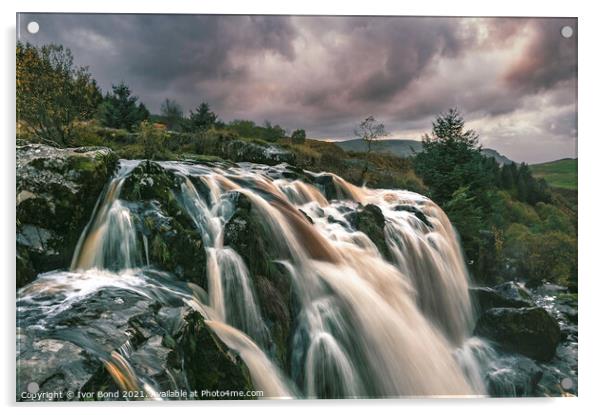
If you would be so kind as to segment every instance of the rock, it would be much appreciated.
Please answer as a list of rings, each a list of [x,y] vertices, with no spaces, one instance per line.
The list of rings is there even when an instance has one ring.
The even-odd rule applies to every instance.
[[[512,300],[518,302],[522,302],[527,304],[526,306],[534,304],[533,303],[530,292],[521,284],[514,281],[510,281],[497,285],[494,288],[500,295],[507,299]]]
[[[296,159],[295,154],[276,145],[251,142],[234,139],[225,139],[218,142],[217,149],[210,153],[220,157],[234,161],[243,161],[271,165],[276,165],[282,163],[295,164]]]
[[[474,302],[482,313],[492,308],[502,308],[506,307],[517,308],[533,306],[533,303],[524,299],[518,299],[514,296],[507,296],[507,291],[499,291],[494,288],[486,287],[471,287],[469,290]]]
[[[432,224],[423,212],[419,210],[416,206],[410,205],[398,205],[394,207],[394,210],[399,211],[407,211],[412,213],[419,219],[427,226],[432,229],[433,225]]]
[[[40,273],[55,269],[68,267],[75,247],[82,231],[89,219],[106,182],[113,173],[117,164],[117,157],[110,149],[97,147],[67,148],[57,148],[39,144],[29,144],[16,147],[16,182],[17,256],[17,286],[21,287]]]
[[[56,400],[97,400],[99,391],[117,393],[127,387],[142,391],[144,382],[156,391],[179,390],[253,390],[248,370],[240,358],[223,343],[205,324],[200,314],[176,299],[161,304],[144,295],[116,287],[106,287],[79,301],[55,315],[40,319],[39,313],[44,313],[43,308],[21,315],[17,337],[17,401],[33,400],[26,393],[34,382],[41,392],[53,392],[62,394]],[[108,395],[105,399],[123,399],[117,395]],[[43,329],[34,324],[34,320],[44,325]]]
[[[224,245],[233,248],[243,259],[253,280],[254,288],[262,315],[269,329],[272,343],[268,347],[273,357],[285,368],[289,361],[289,337],[292,316],[296,315],[292,297],[292,288],[290,278],[285,269],[274,261],[280,259],[287,258],[289,254],[281,244],[273,239],[265,226],[265,220],[258,214],[248,198],[244,194],[237,193],[235,199],[236,209],[233,215],[224,227]]]
[[[313,184],[317,186],[328,200],[333,200],[341,198],[340,192],[334,180],[334,176],[330,174],[318,174],[313,177]]]
[[[538,396],[538,387],[544,373],[542,369],[532,360],[526,357],[519,355],[501,357],[487,371],[485,375],[485,381],[489,394],[493,397],[529,397]]]
[[[517,352],[537,360],[547,361],[553,358],[561,338],[560,326],[543,308],[537,307],[528,308],[493,308],[488,310],[478,319],[475,331],[476,335],[489,338],[508,351]]]
[[[128,202],[128,208],[134,213],[137,230],[145,236],[149,261],[151,265],[165,271],[172,272],[183,280],[193,282],[202,287],[207,289],[206,272],[206,254],[200,230],[196,229],[194,221],[188,213],[184,211],[178,198],[184,178],[164,168],[156,162],[144,161],[137,166],[124,181],[120,194],[120,198]],[[141,257],[146,257],[146,251]],[[144,246],[144,242],[139,245]]]
[[[378,250],[386,259],[391,260],[391,256],[386,241],[384,228],[385,226],[385,218],[382,212],[378,206],[371,204],[369,204],[363,207],[359,207],[355,212],[347,213],[346,217],[352,226],[359,231],[367,235],[376,246]]]

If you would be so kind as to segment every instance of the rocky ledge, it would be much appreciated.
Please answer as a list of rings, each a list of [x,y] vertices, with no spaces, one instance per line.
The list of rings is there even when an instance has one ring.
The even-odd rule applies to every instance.
[[[72,254],[82,230],[89,219],[96,202],[117,164],[117,157],[110,149],[97,147],[67,148],[62,149],[40,144],[29,144],[16,147],[16,178],[17,264],[17,287],[21,287],[34,278],[37,274],[51,270],[69,267]]]

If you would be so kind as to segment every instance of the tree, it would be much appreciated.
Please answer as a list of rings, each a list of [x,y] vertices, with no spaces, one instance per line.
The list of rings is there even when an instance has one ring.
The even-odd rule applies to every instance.
[[[211,111],[209,105],[203,101],[195,110],[190,112],[190,120],[191,128],[195,131],[206,131],[217,123],[218,119],[217,115]]]
[[[138,102],[138,98],[132,95],[128,86],[124,82],[112,86],[112,93],[107,93],[101,106],[99,112],[99,119],[103,125],[112,128],[124,129],[131,131],[150,116],[149,112],[143,104]]]
[[[440,115],[434,120],[431,134],[425,134],[422,139],[423,151],[415,156],[414,165],[418,173],[431,190],[431,196],[438,204],[443,204],[450,200],[454,192],[461,187],[466,186],[474,196],[481,197],[485,191],[493,187],[495,179],[493,175],[492,167],[481,153],[481,149],[478,143],[478,135],[472,130],[465,130],[463,118],[456,109],[451,109],[446,114]]]
[[[369,154],[372,150],[372,146],[380,139],[388,135],[388,134],[383,123],[377,121],[374,116],[370,115],[364,120],[360,123],[359,128],[354,131],[355,135],[363,140],[363,141],[367,146],[367,151]]]
[[[268,141],[276,141],[280,138],[284,137],[286,135],[286,131],[278,125],[272,125],[270,121],[266,120],[264,123],[264,131],[263,138]]]
[[[293,144],[302,144],[304,143],[306,138],[306,134],[305,130],[301,129],[296,129],[291,135],[291,139]]]
[[[86,67],[78,67],[74,66],[72,52],[62,46],[52,44],[39,47],[19,42],[16,48],[16,103],[18,126],[41,139],[48,140],[61,144],[67,144],[71,136],[72,130],[76,122],[92,119],[102,98],[99,88]]]
[[[166,125],[169,130],[180,130],[182,126],[184,120],[182,107],[175,101],[169,99],[165,99],[161,105],[161,115]]]
[[[165,152],[165,133],[160,128],[156,128],[153,124],[147,121],[140,122],[140,129],[138,139],[144,150],[144,157],[149,160],[152,160],[163,156]]]

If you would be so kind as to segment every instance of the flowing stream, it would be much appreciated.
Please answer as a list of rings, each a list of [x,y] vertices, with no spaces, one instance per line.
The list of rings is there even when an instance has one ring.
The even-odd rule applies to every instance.
[[[149,261],[149,242],[135,227],[136,214],[120,197],[121,187],[138,162],[122,161],[119,170],[104,191],[74,253],[70,271],[58,271],[45,274],[19,292],[19,315],[36,315],[36,323],[42,327],[54,314],[80,303],[92,293],[109,286],[136,292],[160,302],[180,300],[201,313],[210,329],[231,349],[237,351],[249,370],[255,388],[264,391],[264,397],[364,397],[469,396],[486,394],[479,357],[492,351],[469,336],[474,326],[468,275],[454,229],[443,211],[425,196],[402,190],[377,190],[357,187],[331,174],[337,197],[327,200],[324,186],[285,175],[286,166],[271,167],[247,163],[227,166],[164,162],[158,164],[181,178],[181,186],[172,194],[202,237],[207,260],[207,291],[190,283],[170,283]],[[275,356],[270,325],[262,314],[256,282],[241,254],[224,243],[224,228],[236,210],[236,194],[246,197],[276,247],[274,265],[280,267],[290,280],[297,315],[291,316],[290,355],[284,365]],[[128,361],[128,345],[102,358],[117,384],[123,388],[158,388],[138,376]],[[381,252],[369,236],[355,229],[350,214],[366,205],[377,205],[384,217],[384,238],[388,252]],[[325,174],[304,173],[319,183]]]

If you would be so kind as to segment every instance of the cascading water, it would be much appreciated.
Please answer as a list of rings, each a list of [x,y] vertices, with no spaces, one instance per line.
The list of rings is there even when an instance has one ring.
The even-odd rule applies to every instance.
[[[424,196],[401,190],[376,190],[356,187],[335,176],[331,176],[337,198],[329,201],[322,186],[309,183],[324,176],[305,173],[308,180],[290,179],[284,173],[286,166],[270,167],[245,163],[228,167],[166,162],[159,165],[180,178],[180,188],[173,191],[173,197],[201,235],[207,260],[207,292],[193,284],[170,284],[155,275],[149,256],[148,239],[136,229],[136,214],[120,196],[122,184],[138,163],[122,161],[121,169],[106,189],[74,252],[71,272],[48,273],[20,291],[21,313],[32,311],[26,304],[52,294],[63,299],[44,306],[41,315],[69,307],[107,284],[134,291],[163,302],[175,297],[201,312],[212,331],[230,348],[238,352],[248,368],[255,387],[264,391],[264,397],[378,397],[474,395],[486,394],[473,349],[465,346],[473,325],[467,273],[454,230],[442,210]],[[271,328],[262,313],[257,284],[242,256],[233,248],[224,244],[224,229],[236,210],[236,195],[247,198],[274,245],[274,266],[280,267],[290,280],[297,315],[291,316],[290,352],[284,365],[275,358]],[[384,237],[388,253],[381,252],[369,236],[354,227],[351,213],[368,205],[377,205],[384,218]],[[128,366],[127,347],[107,359],[106,367],[119,385],[142,384],[152,388]]]

